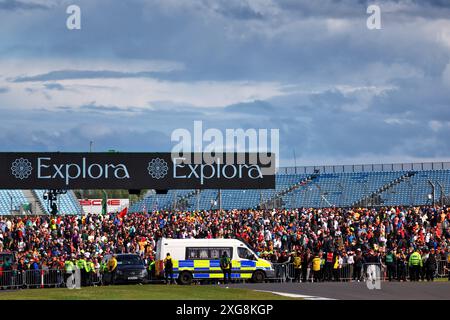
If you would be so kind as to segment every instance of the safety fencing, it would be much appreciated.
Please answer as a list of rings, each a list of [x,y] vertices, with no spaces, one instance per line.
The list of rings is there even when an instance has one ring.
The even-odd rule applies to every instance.
[[[41,270],[30,270],[20,271],[16,270],[8,271],[0,271],[0,289],[38,288],[62,287],[66,286],[66,281],[70,274],[66,274],[64,270],[53,269]],[[89,285],[101,285],[101,274],[97,273],[91,273],[89,280]]]
[[[377,271],[377,279],[384,281],[389,279],[389,272],[393,280],[405,280],[410,278],[410,270],[407,264],[396,264],[394,268],[388,268],[386,265],[378,263],[367,263],[357,267],[353,264],[342,264],[339,268],[335,269],[332,265],[322,265],[320,271],[315,274],[309,266],[305,271],[302,268],[295,270],[293,263],[273,263],[276,278],[270,279],[278,282],[301,281],[349,281],[356,280],[365,281],[370,275]],[[436,262],[436,269],[434,273],[434,278],[448,278],[449,272],[446,260],[441,260]],[[420,275],[421,280],[427,279],[425,270],[421,268]]]
[[[388,268],[386,265],[373,263],[363,265],[359,268],[352,264],[344,264],[335,270],[331,265],[324,265],[319,272],[313,272],[309,265],[306,270],[300,269],[295,269],[293,263],[273,263],[275,277],[266,280],[280,282],[305,281],[348,281],[357,280],[364,281],[371,275],[376,274],[377,279],[384,281],[389,279],[389,274],[393,280],[404,280],[409,279],[409,269],[407,264],[396,264],[394,268]],[[46,270],[30,270],[20,271],[16,270],[8,271],[0,271],[0,289],[37,288],[65,287],[67,278],[71,275],[64,272],[64,270],[50,269]],[[445,260],[437,261],[435,273],[434,278],[447,278],[449,271]],[[98,272],[90,273],[89,280],[85,285],[91,285],[96,286],[102,284],[102,274]],[[427,279],[423,269],[420,273],[420,279]]]

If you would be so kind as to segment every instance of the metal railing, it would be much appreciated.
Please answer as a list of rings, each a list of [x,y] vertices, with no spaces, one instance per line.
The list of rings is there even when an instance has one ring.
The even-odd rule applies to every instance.
[[[66,279],[68,276],[64,270],[52,269],[45,270],[39,269],[41,270],[30,270],[20,271],[16,270],[6,271],[0,271],[0,288],[6,288],[10,289],[19,288],[39,288],[62,287],[66,286]],[[95,273],[91,273],[90,284],[96,286],[102,284],[102,275],[96,271]]]
[[[347,173],[370,172],[374,172],[411,171],[438,170],[450,170],[450,162],[424,162],[420,163],[402,163],[380,164],[370,164],[348,165],[331,165],[309,166],[285,167],[279,167],[277,170],[277,174],[297,174],[328,173]]]
[[[359,269],[352,264],[343,264],[337,269],[322,266],[322,267],[319,273],[319,279],[313,279],[313,272],[309,265],[305,273],[302,269],[300,269],[298,279],[296,279],[296,273],[293,263],[273,263],[275,274],[275,278],[271,279],[273,281],[286,282],[298,280],[315,281],[348,281],[357,280],[364,281],[368,276],[368,267],[374,265],[378,267],[380,271],[380,280],[384,281],[388,280],[388,271],[387,266],[383,264],[369,263],[362,265]],[[434,274],[434,278],[446,278],[449,276],[449,272],[446,260],[438,260]],[[404,268],[399,268],[395,267],[395,271],[392,278],[395,280],[409,279],[409,267],[405,264]],[[426,275],[423,270],[421,270],[420,279],[426,279]]]
[[[328,266],[321,268],[320,272],[315,274],[308,265],[307,270],[299,269],[296,273],[293,263],[273,263],[275,277],[267,280],[280,282],[305,281],[341,281],[346,282],[354,280],[365,281],[368,277],[368,272],[369,266],[375,265],[380,268],[379,279],[383,281],[388,280],[388,271],[386,265],[372,263],[363,265],[359,270],[352,264],[344,264],[336,269]],[[0,271],[0,289],[38,288],[65,287],[67,275],[64,270],[51,269],[45,270],[30,270],[20,271],[16,270],[6,271]],[[448,278],[449,273],[446,260],[441,260],[437,262],[437,267],[433,277],[437,278]],[[393,279],[409,279],[409,268],[404,264],[404,268],[396,269]],[[90,286],[102,285],[102,273],[96,272],[91,274]],[[426,275],[421,272],[420,279],[426,279]],[[315,275],[320,277],[314,279]]]

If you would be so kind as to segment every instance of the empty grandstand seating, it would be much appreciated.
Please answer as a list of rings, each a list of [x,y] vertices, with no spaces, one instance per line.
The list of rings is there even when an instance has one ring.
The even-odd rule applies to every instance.
[[[19,210],[21,206],[21,205],[30,203],[29,202],[21,190],[0,190],[0,215],[6,215],[11,213],[11,210]]]
[[[380,197],[380,205],[421,205],[432,204],[428,196],[431,192],[431,186],[428,181],[432,181],[436,186],[436,202],[441,198],[440,183],[443,189],[442,195],[450,195],[450,170],[425,170],[421,171],[411,170],[396,170],[391,171],[353,172],[306,174],[280,174],[276,176],[276,190],[221,190],[222,209],[240,209],[255,208],[277,197],[281,200],[276,202],[276,206],[286,208],[311,207],[327,207],[334,206],[349,207],[374,194]],[[175,203],[178,209],[199,210],[217,209],[219,205],[219,190],[203,190],[198,194],[193,190],[172,190],[166,195],[151,195],[133,205],[131,211],[140,211],[144,204],[148,211],[155,209],[171,209]],[[185,194],[184,203],[181,205],[176,202],[175,194]]]
[[[81,206],[80,206],[78,201],[74,196],[73,192],[69,191],[67,193],[62,195],[58,196],[57,204],[58,208],[60,214],[81,214],[82,212]],[[42,204],[45,213],[49,213],[50,209],[48,208],[47,203],[43,196],[45,190],[39,190],[35,189],[34,193]]]
[[[432,183],[435,187],[434,201],[438,203],[443,200],[448,201],[450,192],[450,171],[448,167],[437,170],[427,170],[411,168],[410,170],[397,170],[358,172],[349,172],[286,174],[276,174],[276,188],[269,190],[222,190],[220,194],[222,208],[227,210],[232,209],[245,209],[268,205],[285,208],[314,207],[326,207],[333,206],[348,207],[361,204],[369,197],[378,199],[377,205],[423,205],[432,204],[433,200],[429,196],[432,192]],[[167,194],[157,194],[151,191],[142,199],[136,202],[129,208],[129,212],[135,212],[176,209],[181,210],[202,210],[219,209],[219,190],[205,190],[199,191],[191,189],[189,190],[169,190]],[[22,190],[0,190],[0,214],[10,214],[11,210],[19,210],[21,205],[29,203]],[[81,214],[82,210],[73,192],[68,193],[60,196],[57,203],[61,214]],[[40,202],[43,213],[48,213],[47,201],[43,199],[44,190],[33,190],[33,195]]]

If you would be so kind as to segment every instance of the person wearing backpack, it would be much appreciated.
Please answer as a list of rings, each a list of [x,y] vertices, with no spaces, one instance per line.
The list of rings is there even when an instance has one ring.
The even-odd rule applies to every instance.
[[[173,262],[169,252],[168,254],[167,252],[166,258],[164,260],[164,268],[165,278],[166,284],[171,284],[173,281]],[[169,275],[170,277],[170,282],[169,279]]]
[[[224,251],[222,255],[222,257],[220,261],[220,266],[224,275],[224,283],[226,284],[229,282],[231,282],[231,261],[229,257],[228,256],[226,251]]]

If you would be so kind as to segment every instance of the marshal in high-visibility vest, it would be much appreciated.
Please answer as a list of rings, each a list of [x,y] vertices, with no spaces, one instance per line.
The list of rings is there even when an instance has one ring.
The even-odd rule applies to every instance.
[[[65,272],[68,273],[72,273],[74,269],[74,263],[70,260],[66,260],[64,265],[65,269]]]
[[[84,259],[78,259],[76,262],[77,267],[81,270],[86,270],[87,266],[86,265],[86,260]]]
[[[420,254],[416,251],[413,253],[412,253],[409,259],[409,266],[418,266],[422,267],[423,265],[422,259]]]

